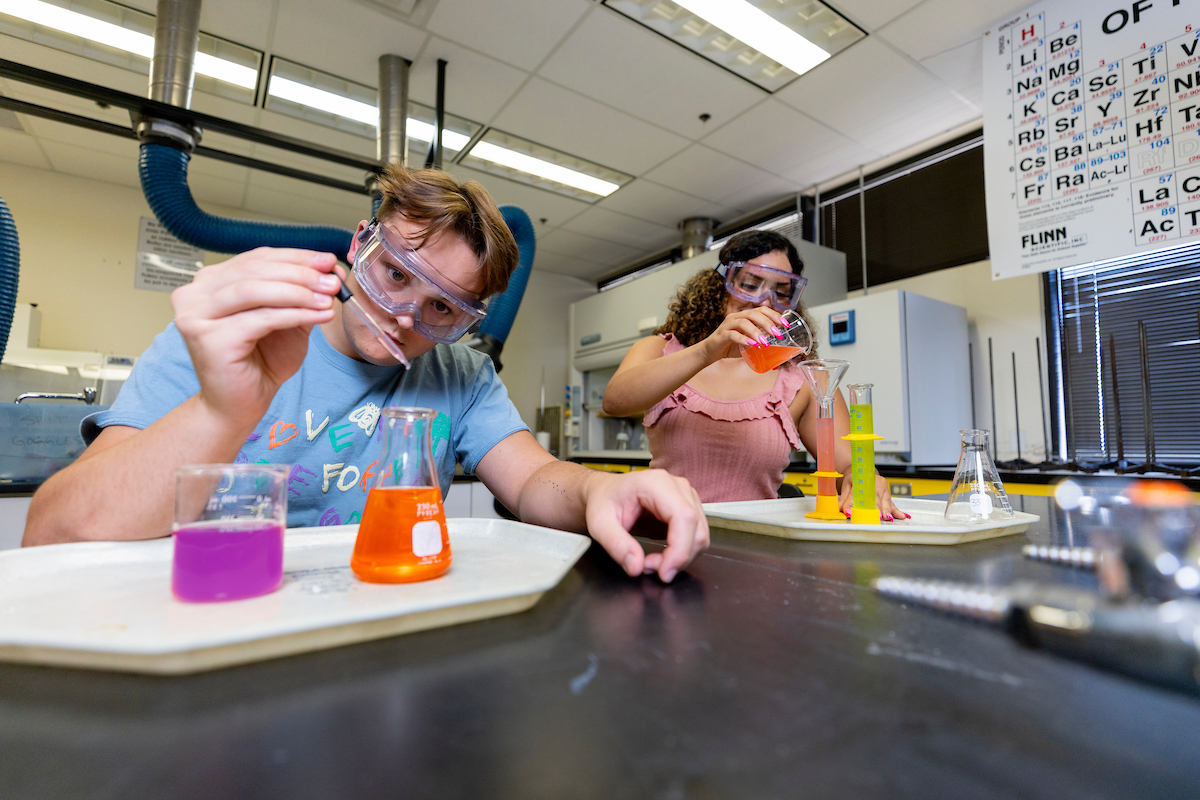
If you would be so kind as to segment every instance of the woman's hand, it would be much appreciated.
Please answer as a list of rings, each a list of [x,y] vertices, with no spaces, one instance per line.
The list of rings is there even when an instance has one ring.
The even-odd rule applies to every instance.
[[[715,331],[701,343],[708,363],[713,363],[724,358],[739,358],[741,346],[755,343],[767,344],[766,334],[781,335],[782,316],[771,307],[760,306],[729,314]]]
[[[896,519],[906,519],[911,516],[896,507],[892,499],[888,481],[876,471],[875,479],[876,499],[876,506],[880,513],[881,521],[892,521]],[[847,477],[843,479],[841,495],[839,501],[839,508],[849,516],[853,505],[852,482],[847,471]]]

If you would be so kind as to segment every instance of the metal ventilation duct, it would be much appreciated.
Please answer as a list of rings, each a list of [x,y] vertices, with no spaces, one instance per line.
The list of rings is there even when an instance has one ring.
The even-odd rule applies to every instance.
[[[688,259],[708,250],[713,240],[713,231],[717,224],[716,220],[706,217],[691,217],[681,221],[678,226],[683,233],[681,248],[681,255],[683,259]]]

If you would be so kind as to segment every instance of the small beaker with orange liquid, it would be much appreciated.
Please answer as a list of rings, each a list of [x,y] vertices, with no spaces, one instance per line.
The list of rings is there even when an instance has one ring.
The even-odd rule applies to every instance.
[[[795,311],[789,310],[782,314],[783,320],[779,327],[781,336],[766,333],[768,344],[764,345],[757,342],[752,345],[742,345],[741,350],[742,357],[755,372],[765,373],[800,355],[805,355],[812,349],[813,339],[811,332],[801,315]]]
[[[451,552],[441,492],[432,451],[431,427],[437,415],[436,410],[423,408],[387,407],[380,414],[382,452],[376,485],[370,489],[351,560],[351,568],[361,580],[376,583],[396,583],[422,581],[439,576],[451,565]]]

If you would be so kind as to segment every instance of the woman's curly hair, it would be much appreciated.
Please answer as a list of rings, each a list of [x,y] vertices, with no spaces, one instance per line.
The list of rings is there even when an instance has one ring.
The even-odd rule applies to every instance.
[[[724,277],[714,269],[706,269],[695,274],[677,291],[664,324],[655,330],[656,334],[672,334],[679,343],[686,347],[696,344],[711,335],[724,320],[727,298]],[[802,274],[803,264],[793,244],[780,234],[769,231],[747,231],[733,236],[720,251],[719,262],[723,264],[752,259],[770,252],[781,251],[787,254],[793,273]],[[797,310],[814,335],[814,342],[808,358],[817,358],[815,326],[802,302]]]

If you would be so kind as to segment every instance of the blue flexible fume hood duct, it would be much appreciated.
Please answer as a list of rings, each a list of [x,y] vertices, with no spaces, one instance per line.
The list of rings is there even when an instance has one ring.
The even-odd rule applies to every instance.
[[[332,253],[341,260],[345,261],[352,239],[352,231],[331,226],[272,223],[220,217],[206,213],[195,203],[187,183],[187,168],[191,154],[167,145],[148,142],[140,145],[139,174],[145,196],[156,217],[174,236],[187,243],[205,250],[224,253],[239,253],[261,246],[299,248]]]
[[[11,328],[18,286],[20,257],[18,236],[14,220],[5,201],[0,197],[0,359],[4,357]]]
[[[498,373],[502,368],[500,355],[522,300],[533,264],[536,248],[536,237],[531,219],[525,211],[516,206],[506,205],[499,207],[503,218],[513,235],[519,251],[518,267],[510,278],[506,290],[490,301],[488,308],[488,314],[481,326],[475,339],[470,343],[472,347],[491,356]]]

